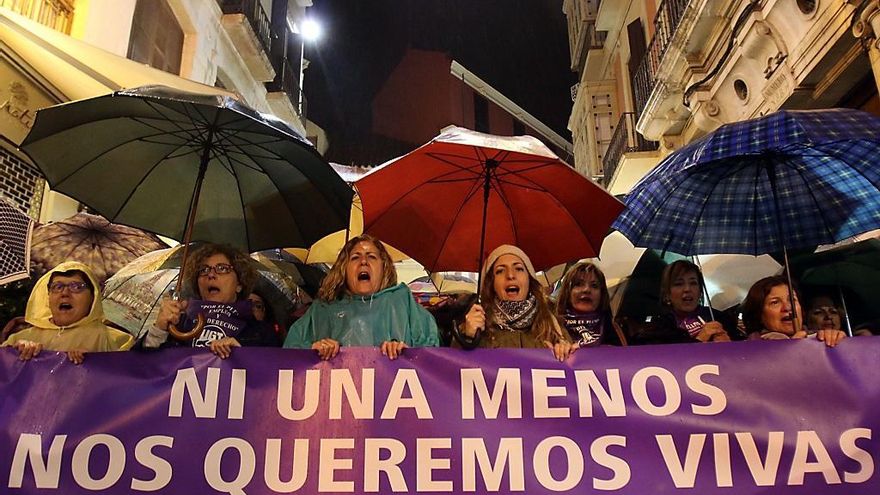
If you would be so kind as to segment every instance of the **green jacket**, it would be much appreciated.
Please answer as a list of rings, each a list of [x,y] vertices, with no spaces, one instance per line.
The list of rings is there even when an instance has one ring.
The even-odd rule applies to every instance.
[[[412,347],[439,346],[439,341],[437,325],[432,315],[416,302],[408,287],[404,284],[399,284],[368,296],[346,296],[330,303],[318,300],[313,303],[304,316],[292,325],[284,344],[286,348],[310,348],[314,342],[323,338],[334,339],[344,346],[379,346],[382,342],[394,340],[403,342]]]

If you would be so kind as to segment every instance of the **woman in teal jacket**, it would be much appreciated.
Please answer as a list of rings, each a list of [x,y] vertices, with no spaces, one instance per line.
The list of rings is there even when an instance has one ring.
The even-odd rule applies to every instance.
[[[330,359],[338,353],[340,346],[379,346],[383,355],[395,360],[408,347],[438,346],[439,342],[437,326],[431,314],[418,304],[406,284],[397,284],[397,278],[393,263],[384,246],[380,241],[367,234],[348,240],[323,282],[316,299],[304,316],[291,326],[284,347],[314,349],[322,359]]]

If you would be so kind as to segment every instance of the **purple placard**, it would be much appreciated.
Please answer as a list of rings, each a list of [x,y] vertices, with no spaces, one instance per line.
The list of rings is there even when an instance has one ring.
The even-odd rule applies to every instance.
[[[62,354],[44,352],[31,362],[19,362],[11,349],[0,350],[0,421],[0,493],[221,493],[244,494],[305,493],[539,493],[880,494],[874,470],[879,449],[873,434],[879,423],[880,385],[873,376],[880,354],[880,339],[856,337],[831,350],[814,340],[582,349],[565,363],[557,363],[547,350],[495,350],[407,349],[401,359],[390,361],[373,348],[344,348],[331,362],[320,362],[312,351],[273,349],[238,349],[224,362],[205,350],[175,349],[151,352],[89,354],[82,366],[71,365]]]

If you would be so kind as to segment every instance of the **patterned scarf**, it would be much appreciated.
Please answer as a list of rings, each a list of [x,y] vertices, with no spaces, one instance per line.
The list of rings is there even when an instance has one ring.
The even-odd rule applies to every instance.
[[[526,299],[522,301],[504,301],[496,299],[494,313],[494,320],[501,330],[510,331],[528,331],[531,327],[537,314],[537,301],[535,296],[530,293]]]

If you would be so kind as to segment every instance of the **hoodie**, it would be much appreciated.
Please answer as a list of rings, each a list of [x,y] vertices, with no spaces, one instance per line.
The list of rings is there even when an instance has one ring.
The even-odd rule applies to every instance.
[[[21,340],[26,340],[41,343],[46,350],[57,351],[82,350],[88,352],[95,352],[128,350],[134,344],[134,338],[129,334],[102,324],[104,316],[100,291],[100,286],[89,268],[84,264],[77,262],[63,262],[41,277],[36,283],[30,295],[26,309],[25,319],[31,326],[9,336],[2,346],[10,346]],[[53,273],[70,271],[77,270],[85,273],[94,288],[94,295],[89,314],[70,325],[62,327],[53,323],[49,300],[48,285]]]

